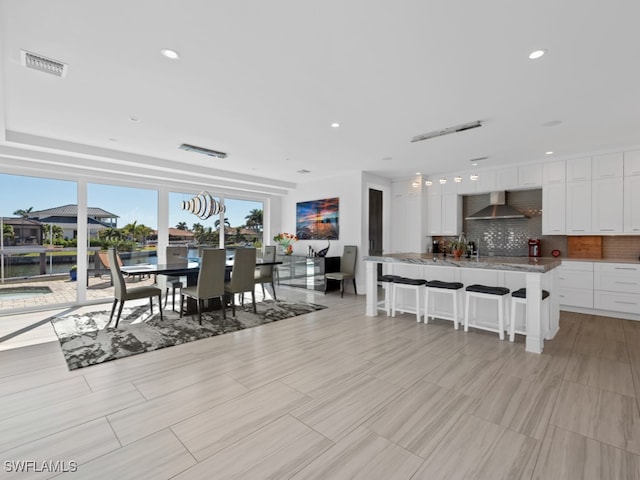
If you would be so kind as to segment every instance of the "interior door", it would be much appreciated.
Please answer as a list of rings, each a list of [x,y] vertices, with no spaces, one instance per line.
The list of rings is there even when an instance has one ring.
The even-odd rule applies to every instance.
[[[369,255],[376,256],[383,255],[383,192],[382,191],[370,188],[369,193]]]

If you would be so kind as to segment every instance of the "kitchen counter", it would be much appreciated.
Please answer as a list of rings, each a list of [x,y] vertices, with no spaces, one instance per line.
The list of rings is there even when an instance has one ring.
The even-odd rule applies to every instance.
[[[561,259],[552,257],[502,257],[482,256],[478,258],[473,257],[469,259],[465,258],[456,259],[451,255],[444,256],[440,254],[400,253],[378,256],[365,256],[363,261],[371,261],[381,263],[403,263],[470,268],[475,268],[495,270],[527,272],[537,272],[544,273],[561,265]]]
[[[465,284],[476,283],[483,283],[506,287],[512,290],[523,286],[527,287],[526,316],[527,320],[526,333],[526,352],[542,353],[545,341],[553,338],[559,329],[559,307],[557,282],[558,272],[562,259],[551,257],[496,257],[464,258],[456,259],[452,256],[447,256],[417,253],[400,253],[377,256],[364,256],[366,271],[366,316],[378,316],[378,306],[377,264],[383,264],[388,273],[397,273],[415,278],[441,279],[445,277],[448,282],[453,278]],[[551,292],[550,300],[543,305],[549,308],[548,315],[544,312],[541,297],[543,288]],[[493,278],[490,283],[485,278]]]

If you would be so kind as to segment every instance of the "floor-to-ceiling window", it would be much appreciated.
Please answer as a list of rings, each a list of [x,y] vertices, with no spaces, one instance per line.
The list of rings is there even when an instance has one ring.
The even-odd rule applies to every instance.
[[[30,306],[54,305],[75,302],[77,293],[75,280],[77,252],[77,182],[16,175],[0,174],[0,228],[2,235],[0,242],[0,311],[26,308]]]
[[[230,197],[224,197],[225,213],[224,212],[225,234],[225,245],[230,246],[253,246],[261,249],[263,242],[264,218],[263,220],[264,205],[261,201],[238,199]]]

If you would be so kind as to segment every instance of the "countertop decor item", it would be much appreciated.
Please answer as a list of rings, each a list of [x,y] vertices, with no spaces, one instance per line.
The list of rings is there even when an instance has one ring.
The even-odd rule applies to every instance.
[[[287,255],[291,255],[293,252],[293,246],[292,244],[299,240],[296,235],[288,233],[279,233],[273,237],[273,240],[279,244],[283,250],[283,254]]]

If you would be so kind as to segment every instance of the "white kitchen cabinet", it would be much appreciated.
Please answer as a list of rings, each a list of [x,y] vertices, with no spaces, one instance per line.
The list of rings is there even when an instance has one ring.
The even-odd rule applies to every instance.
[[[497,190],[497,175],[495,170],[487,170],[479,173],[479,178],[475,181],[476,185],[476,193],[489,193]]]
[[[560,184],[564,185],[566,180],[566,168],[565,161],[554,161],[552,162],[548,162],[543,164],[542,180],[543,186],[548,185]]]
[[[466,172],[461,174],[462,180],[458,185],[458,194],[462,195],[466,195],[475,194],[477,190],[476,187],[478,182],[470,179],[472,172]]]
[[[518,182],[518,187],[523,189],[536,188],[542,185],[542,164],[532,164],[530,165],[524,165],[519,167],[518,170],[519,177]]]
[[[616,177],[623,177],[623,166],[624,164],[622,152],[616,152],[607,154],[592,156],[592,180]]]
[[[640,314],[640,265],[635,264],[613,263],[594,263],[594,308],[604,310],[634,314]]]
[[[457,235],[461,233],[462,229],[462,204],[461,197],[456,194],[446,194],[442,196],[442,205],[441,224],[442,228],[441,235]]]
[[[558,184],[551,184],[543,186],[542,195],[542,235],[564,235],[566,231],[566,187],[564,183]]]
[[[497,172],[496,185],[496,190],[511,190],[519,188],[519,176],[518,167],[507,167],[499,169]]]
[[[568,182],[566,185],[566,233],[570,235],[572,234],[583,235],[591,232],[591,196],[592,186],[591,181],[580,181],[578,182]]]
[[[638,176],[630,176],[624,178],[624,205],[623,209],[624,221],[624,232],[631,233],[636,233],[640,234],[640,175]]]
[[[560,267],[558,267],[558,293],[561,310],[563,305],[568,306],[586,308],[593,308],[594,302],[594,283],[594,269],[593,262],[563,261]]]
[[[428,202],[428,230],[430,235],[442,235],[442,195],[429,195]]]
[[[591,228],[593,233],[610,234],[623,232],[623,201],[624,197],[623,192],[623,177],[603,179],[592,181],[592,211]]]
[[[592,176],[591,169],[591,157],[582,157],[580,158],[571,159],[566,161],[566,178],[567,182],[582,181],[587,180],[591,180]]]
[[[623,153],[624,165],[624,176],[631,176],[640,175],[640,150],[635,150],[633,151],[628,151]]]

